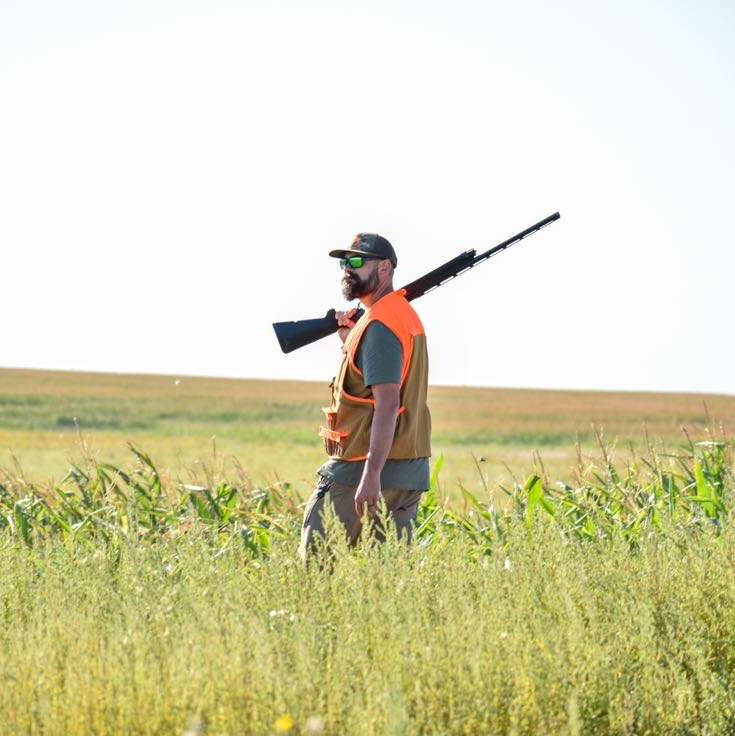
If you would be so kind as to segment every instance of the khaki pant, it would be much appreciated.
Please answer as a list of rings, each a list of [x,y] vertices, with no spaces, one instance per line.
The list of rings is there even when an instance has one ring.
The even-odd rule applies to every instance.
[[[299,554],[305,560],[311,547],[316,540],[315,535],[324,537],[323,514],[325,504],[328,499],[337,517],[344,527],[350,545],[355,545],[359,538],[362,528],[362,523],[356,512],[354,501],[356,487],[325,480],[321,480],[306,505],[303,521]],[[395,525],[398,537],[411,541],[413,532],[413,524],[423,491],[399,490],[382,490],[382,498]],[[378,541],[385,541],[385,536],[380,520],[376,515],[372,523],[372,532]]]

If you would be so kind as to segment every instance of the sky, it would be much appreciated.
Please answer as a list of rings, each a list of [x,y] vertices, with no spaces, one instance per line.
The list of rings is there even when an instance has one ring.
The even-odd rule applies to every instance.
[[[470,248],[486,249],[557,210],[562,219],[476,269],[414,303],[427,330],[432,384],[735,393],[734,286],[735,269],[735,5],[731,2],[418,2],[251,2],[146,0],[142,2],[0,0],[0,325],[0,366],[330,381],[340,352],[336,335],[289,355],[281,354],[270,323],[321,316],[330,307],[343,307],[338,264],[326,253],[349,245],[357,231],[379,232],[392,242],[398,254],[397,287]]]

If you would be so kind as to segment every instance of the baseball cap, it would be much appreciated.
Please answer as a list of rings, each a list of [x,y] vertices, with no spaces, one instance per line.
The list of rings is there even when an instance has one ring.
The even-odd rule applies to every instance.
[[[356,255],[377,256],[381,258],[390,260],[394,267],[397,266],[397,257],[394,249],[390,242],[385,238],[375,233],[359,233],[353,240],[349,249],[339,249],[330,251],[329,256],[337,258],[343,258]]]

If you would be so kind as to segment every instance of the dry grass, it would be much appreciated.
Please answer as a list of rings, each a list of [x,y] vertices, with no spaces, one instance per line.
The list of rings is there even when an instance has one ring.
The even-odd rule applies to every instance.
[[[6,617],[0,631],[0,734],[181,734],[189,723],[197,734],[272,734],[279,728],[295,733],[358,734],[611,734],[732,733],[735,726],[735,586],[732,530],[719,538],[705,533],[692,545],[684,534],[673,532],[633,553],[616,542],[600,546],[565,543],[550,527],[540,527],[532,537],[521,524],[491,556],[473,557],[466,541],[406,551],[395,546],[349,554],[340,546],[330,571],[302,571],[294,555],[295,537],[285,539],[264,565],[255,565],[240,547],[219,555],[207,533],[195,531],[157,546],[124,543],[116,549],[71,547],[58,541],[33,548],[0,544],[0,608]]]
[[[161,465],[179,473],[210,458],[214,436],[220,453],[236,457],[255,478],[273,482],[277,477],[291,481],[305,494],[323,457],[315,429],[321,418],[320,408],[327,399],[327,386],[321,383],[17,370],[0,370],[0,466],[9,466],[14,452],[29,475],[36,478],[58,477],[65,472],[68,459],[78,453],[78,436],[72,419],[77,418],[84,434],[99,458],[121,463],[127,454],[125,443],[129,438],[147,449]],[[568,476],[576,462],[574,443],[578,435],[584,451],[595,447],[591,424],[603,425],[607,439],[643,444],[645,423],[651,435],[677,445],[682,440],[681,426],[686,424],[695,435],[705,422],[705,407],[727,430],[735,426],[735,397],[712,395],[554,391],[450,387],[432,387],[430,391],[435,456],[442,452],[446,459],[444,474],[447,488],[454,487],[455,481],[474,482],[477,473],[472,454],[484,458],[483,470],[490,484],[509,481],[506,465],[523,475],[533,464],[538,449],[548,470],[555,476]]]

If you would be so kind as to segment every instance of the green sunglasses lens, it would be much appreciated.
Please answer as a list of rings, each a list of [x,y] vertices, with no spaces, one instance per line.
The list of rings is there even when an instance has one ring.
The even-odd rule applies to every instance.
[[[349,265],[351,268],[356,269],[361,268],[363,264],[365,259],[361,256],[352,256],[352,257],[340,259],[340,267],[343,269]]]

